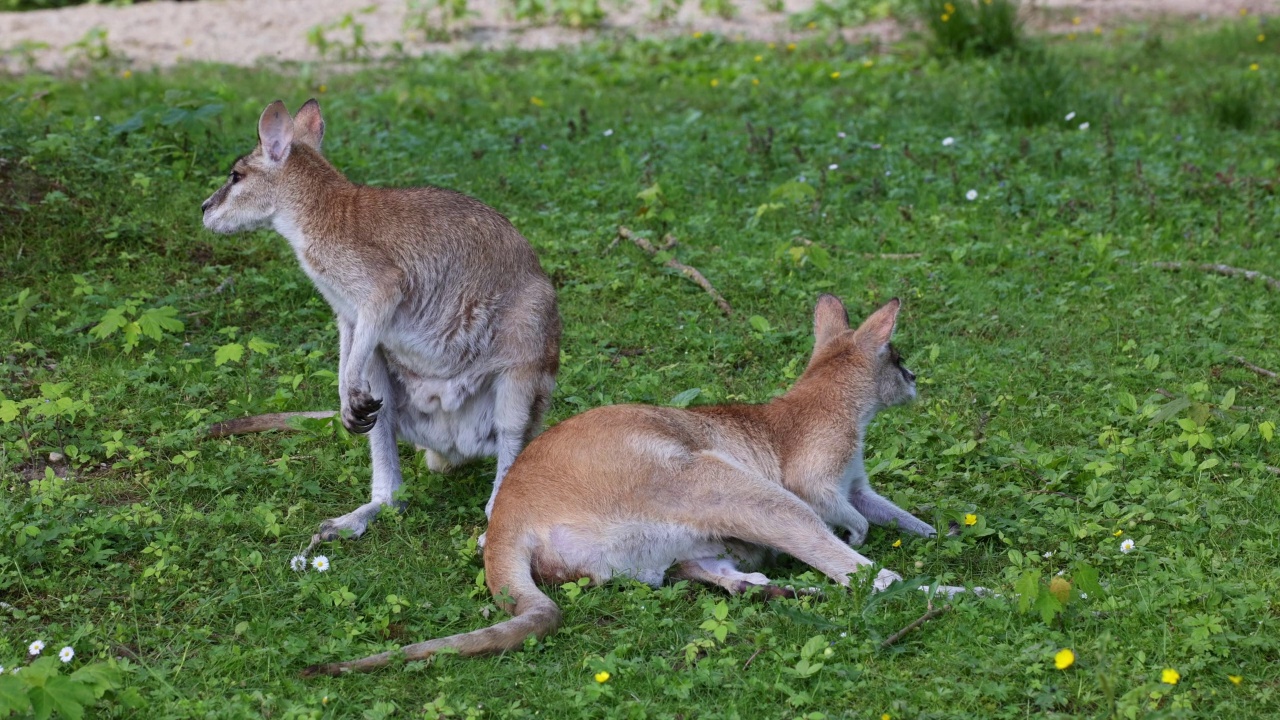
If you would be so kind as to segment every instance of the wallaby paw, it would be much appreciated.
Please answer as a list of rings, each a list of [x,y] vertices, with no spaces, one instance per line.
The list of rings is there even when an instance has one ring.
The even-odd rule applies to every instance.
[[[352,433],[361,434],[369,432],[374,426],[377,420],[377,414],[382,407],[382,401],[374,398],[366,389],[353,389],[348,392],[347,400],[342,409],[342,421],[345,428]]]
[[[423,448],[427,468],[433,472],[442,473],[449,473],[454,467],[445,456],[429,448]]]
[[[358,538],[367,530],[367,521],[360,517],[352,517],[352,515],[346,515],[341,517],[324,520],[312,540],[313,546],[321,542],[343,539],[345,537]]]

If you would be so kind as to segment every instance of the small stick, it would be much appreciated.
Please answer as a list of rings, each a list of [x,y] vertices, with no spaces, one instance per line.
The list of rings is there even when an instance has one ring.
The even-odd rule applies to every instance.
[[[1180,262],[1154,262],[1152,266],[1159,269],[1168,270],[1198,269],[1202,271],[1227,276],[1242,277],[1248,280],[1261,280],[1273,290],[1280,290],[1280,280],[1255,271],[1219,264],[1196,264]]]
[[[664,265],[678,271],[704,289],[713,299],[727,317],[733,317],[733,310],[729,304],[702,274],[697,269],[679,262],[672,258],[665,260]],[[631,241],[651,256],[657,256],[661,251],[646,239],[632,234],[629,229],[619,226],[617,237]],[[663,250],[669,249],[675,245],[675,237],[668,235]]]
[[[920,252],[912,253],[865,253],[862,255],[863,259],[898,260],[904,260],[917,259],[923,257],[924,253]]]
[[[1265,465],[1264,464],[1263,469],[1275,475],[1280,475],[1280,467]],[[1232,462],[1231,466],[1237,469],[1245,469],[1245,466],[1239,462]]]
[[[750,656],[743,667],[744,672],[749,667],[755,658],[759,655],[763,648],[757,648],[755,652]]]
[[[1280,379],[1276,372],[1254,365],[1243,358],[1239,356],[1233,356],[1233,359],[1248,369],[1261,376],[1267,377],[1274,380]]]
[[[946,604],[940,607],[929,609],[926,613],[903,628],[886,639],[881,644],[881,649],[887,648],[897,642],[908,633],[927,622],[945,613],[951,609],[951,604]]]

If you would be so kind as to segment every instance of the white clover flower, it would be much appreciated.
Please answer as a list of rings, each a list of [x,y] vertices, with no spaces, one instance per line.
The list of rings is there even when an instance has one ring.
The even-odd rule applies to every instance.
[[[1047,552],[1043,553],[1043,558],[1048,559],[1053,557],[1054,553],[1051,551],[1045,551]]]
[[[841,131],[837,132],[837,137],[840,139],[844,139],[847,137],[845,132]]]
[[[967,200],[972,201],[976,200],[978,197],[978,193],[975,189],[971,189],[966,192],[965,196]]]
[[[95,115],[94,118],[95,121],[101,121],[101,116],[99,115]]]
[[[611,129],[607,129],[603,132],[603,136],[608,137],[612,135],[614,131],[610,128]]]
[[[1088,129],[1089,129],[1090,125],[1088,122],[1084,122],[1079,125],[1079,130],[1084,131]]]
[[[1081,598],[1084,599],[1088,599],[1088,594],[1083,592],[1081,594]]]
[[[942,146],[947,147],[951,146],[955,143],[955,139],[952,137],[947,137],[942,140]]]
[[[34,656],[41,654],[41,653],[45,647],[45,643],[41,640],[36,640],[31,643],[28,648],[29,654]]]
[[[1076,116],[1076,112],[1072,111],[1065,116],[1065,121],[1069,122],[1075,118]]]
[[[307,564],[307,558],[303,555],[296,555],[290,561],[290,567],[293,571],[298,572],[305,571]]]
[[[1120,549],[1123,553],[1127,554],[1131,552],[1135,547],[1134,541],[1130,538],[1126,538],[1120,545]]]
[[[64,663],[69,663],[75,658],[75,650],[70,646],[66,646],[60,650],[58,657]]]
[[[891,171],[890,170],[886,170],[885,172],[885,176],[887,177],[891,175]]]
[[[838,169],[838,164],[833,163],[829,165],[828,170],[829,170],[833,171]]]
[[[313,568],[320,572],[324,572],[328,570],[330,566],[328,558],[323,555],[317,555],[310,561]]]

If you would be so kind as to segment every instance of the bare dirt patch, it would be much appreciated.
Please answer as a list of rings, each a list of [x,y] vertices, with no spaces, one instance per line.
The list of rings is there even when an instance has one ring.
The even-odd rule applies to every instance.
[[[743,39],[787,41],[807,34],[792,28],[789,15],[812,7],[812,0],[785,0],[783,12],[769,12],[761,0],[740,0],[736,17],[728,20],[703,14],[689,1],[672,23],[657,23],[648,18],[649,3],[641,0],[620,9],[608,3],[605,26],[590,32],[555,26],[527,27],[506,17],[498,0],[471,0],[469,6],[476,14],[467,31],[451,42],[429,42],[420,34],[405,30],[406,3],[399,0],[206,0],[190,3],[158,1],[129,6],[86,5],[46,11],[0,14],[0,67],[19,72],[30,62],[43,71],[65,68],[78,54],[72,46],[97,27],[106,31],[106,47],[129,64],[140,67],[169,66],[186,60],[251,65],[264,61],[316,61],[324,59],[306,38],[311,27],[337,25],[347,14],[363,26],[365,40],[374,55],[388,53],[397,43],[408,53],[506,47],[535,49],[577,44],[607,35],[663,36],[705,30]],[[1034,27],[1055,29],[1076,19],[1086,27],[1154,15],[1207,18],[1276,11],[1277,0],[1041,0],[1026,6]],[[892,40],[902,33],[894,21],[880,21],[847,33],[852,38],[865,37]],[[351,31],[333,30],[330,37],[339,41],[349,39]]]

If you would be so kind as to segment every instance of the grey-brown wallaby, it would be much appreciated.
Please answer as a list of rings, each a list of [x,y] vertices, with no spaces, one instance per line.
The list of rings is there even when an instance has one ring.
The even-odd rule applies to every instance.
[[[435,187],[397,189],[362,186],[350,182],[320,154],[325,125],[318,103],[312,98],[292,118],[281,101],[272,102],[259,117],[257,147],[234,162],[227,182],[201,205],[205,227],[224,234],[270,226],[290,242],[302,268],[335,311],[339,337],[339,389],[342,424],[352,432],[369,433],[372,462],[372,499],[354,511],[323,522],[312,543],[339,537],[344,530],[358,537],[401,485],[398,437],[426,450],[428,468],[439,471],[472,459],[497,456],[497,470],[487,515],[505,474],[524,445],[536,435],[550,401],[559,360],[560,323],[554,290],[528,241],[499,213],[474,198]],[[288,414],[224,422],[212,430],[222,435],[284,427]]]

